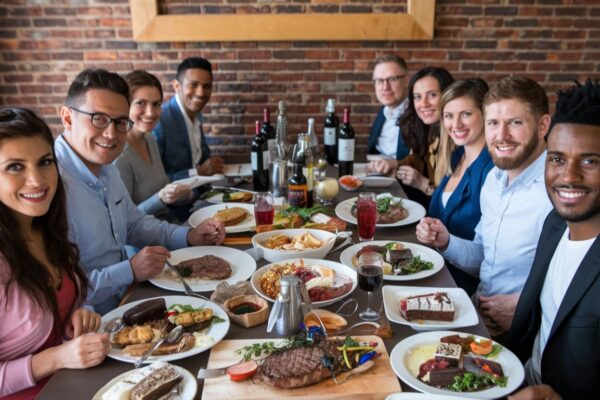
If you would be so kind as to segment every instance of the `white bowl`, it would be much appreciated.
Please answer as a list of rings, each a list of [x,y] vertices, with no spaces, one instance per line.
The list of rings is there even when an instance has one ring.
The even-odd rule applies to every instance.
[[[270,262],[277,262],[289,259],[302,258],[325,258],[326,254],[331,250],[335,242],[336,234],[327,231],[314,229],[283,229],[259,233],[252,237],[252,243],[255,248],[259,250],[259,256]],[[265,241],[272,236],[282,234],[292,238],[296,237],[307,232],[308,232],[314,237],[324,242],[322,246],[314,249],[298,250],[276,250],[265,247],[261,243]]]
[[[318,308],[330,305],[344,298],[353,292],[357,286],[357,274],[356,270],[343,264],[327,260],[319,259],[303,259],[303,261],[306,266],[314,266],[318,265],[330,268],[334,270],[336,274],[336,287],[346,279],[350,279],[352,283],[351,289],[342,295],[329,300],[312,302],[313,306]],[[253,288],[259,296],[270,302],[274,302],[275,300],[267,295],[262,289],[260,283],[260,279],[270,268],[276,264],[283,264],[281,263],[272,263],[264,266],[256,271],[251,278],[251,284]],[[299,263],[301,259],[295,259],[291,260],[286,260],[286,262],[292,262]]]
[[[346,177],[349,175],[346,175],[339,178],[338,177],[338,182],[340,186],[343,189],[347,191],[355,191],[362,187],[363,185],[363,181],[359,178],[355,176],[352,177],[357,180],[357,185],[355,186],[349,186],[343,183],[342,183],[341,179]]]

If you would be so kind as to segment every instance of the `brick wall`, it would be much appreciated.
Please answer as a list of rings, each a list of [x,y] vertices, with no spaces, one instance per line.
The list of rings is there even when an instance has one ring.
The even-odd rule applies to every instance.
[[[262,108],[268,106],[275,113],[277,101],[284,98],[288,105],[292,133],[303,131],[308,117],[317,117],[317,128],[322,123],[326,99],[333,96],[340,106],[351,106],[353,123],[363,146],[378,106],[371,85],[371,61],[381,53],[394,52],[404,57],[413,71],[427,65],[443,65],[458,78],[480,76],[491,82],[509,74],[523,75],[537,80],[546,88],[553,102],[555,91],[569,85],[573,79],[600,78],[600,0],[437,0],[434,40],[429,42],[253,42],[137,44],[132,39],[128,0],[7,0],[0,5],[0,104],[32,107],[44,116],[55,132],[60,132],[59,110],[71,79],[84,67],[99,66],[121,73],[137,68],[147,69],[163,80],[167,97],[173,94],[169,83],[180,60],[189,56],[202,56],[211,60],[215,67],[215,84],[211,101],[205,110],[213,149],[222,153],[247,153],[254,120],[260,118]],[[171,13],[266,12],[340,12],[394,10],[405,12],[405,1],[399,0],[325,0],[259,1],[242,0],[180,1],[161,2],[160,9]]]

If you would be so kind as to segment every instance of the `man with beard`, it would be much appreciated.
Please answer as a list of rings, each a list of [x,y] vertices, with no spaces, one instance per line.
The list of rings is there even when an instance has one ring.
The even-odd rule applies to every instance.
[[[495,166],[489,173],[481,191],[481,219],[475,230],[475,238],[471,241],[452,236],[440,220],[426,217],[417,225],[417,238],[422,242],[437,247],[448,261],[458,268],[481,280],[473,299],[492,336],[498,337],[509,330],[516,305],[521,291],[530,271],[543,221],[551,210],[551,204],[546,196],[543,178],[545,155],[544,138],[550,123],[548,100],[544,90],[533,80],[517,77],[507,77],[492,85],[484,100],[485,135],[488,149]]]
[[[565,92],[560,92],[550,131],[547,137],[547,153],[545,175],[546,189],[554,208],[544,223],[532,269],[517,306],[509,338],[510,347],[526,364],[526,381],[532,386],[511,397],[515,400],[554,399],[596,399],[600,392],[600,353],[598,349],[598,326],[600,319],[600,153],[600,82],[588,80],[583,86],[579,84]]]
[[[178,67],[176,78],[171,82],[176,93],[162,108],[162,114],[159,123],[153,132],[157,142],[165,170],[171,180],[176,180],[198,175],[210,175],[223,172],[223,159],[219,157],[211,157],[211,152],[206,142],[202,127],[203,119],[202,110],[211,97],[213,80],[211,63],[206,59],[198,57],[191,57],[182,61]]]

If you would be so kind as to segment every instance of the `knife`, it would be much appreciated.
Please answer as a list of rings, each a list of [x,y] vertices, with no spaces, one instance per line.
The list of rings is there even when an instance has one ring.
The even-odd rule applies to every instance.
[[[222,190],[228,190],[237,191],[246,192],[254,194],[258,194],[256,193],[258,192],[250,190],[246,189],[227,187],[223,186],[219,186],[211,185],[213,189]]]
[[[198,371],[197,378],[198,379],[206,379],[213,378],[225,375],[228,367],[224,367],[222,368],[212,368],[210,369],[202,368]]]

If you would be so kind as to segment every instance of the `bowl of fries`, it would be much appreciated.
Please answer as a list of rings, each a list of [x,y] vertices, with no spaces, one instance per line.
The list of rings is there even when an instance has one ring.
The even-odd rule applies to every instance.
[[[330,232],[316,229],[285,229],[260,233],[253,236],[252,241],[253,246],[261,253],[264,259],[271,262],[277,262],[288,259],[299,258],[325,258],[326,254],[331,250],[335,242],[336,235]]]

